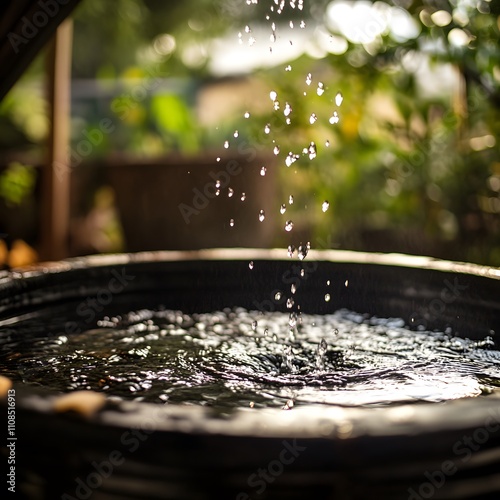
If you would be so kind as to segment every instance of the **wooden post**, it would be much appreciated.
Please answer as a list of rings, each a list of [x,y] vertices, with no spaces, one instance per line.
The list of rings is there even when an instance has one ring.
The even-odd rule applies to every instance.
[[[49,48],[48,61],[48,95],[50,110],[50,132],[48,142],[48,157],[42,173],[41,216],[41,248],[40,254],[42,260],[58,260],[68,256],[69,236],[70,182],[69,146],[70,134],[70,100],[71,78],[72,32],[72,19],[67,19],[58,28]]]

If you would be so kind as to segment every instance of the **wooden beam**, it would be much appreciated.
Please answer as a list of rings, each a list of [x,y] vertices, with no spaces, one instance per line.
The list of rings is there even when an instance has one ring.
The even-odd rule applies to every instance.
[[[43,170],[42,184],[41,256],[41,260],[57,260],[68,257],[69,229],[70,175],[69,155],[70,125],[71,56],[72,52],[72,19],[67,19],[58,28],[49,48],[48,63],[48,94],[50,110],[50,132],[48,144],[48,158]]]

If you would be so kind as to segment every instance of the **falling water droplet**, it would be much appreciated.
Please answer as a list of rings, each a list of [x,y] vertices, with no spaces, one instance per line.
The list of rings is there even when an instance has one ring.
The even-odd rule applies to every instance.
[[[339,122],[339,117],[337,111],[334,111],[333,115],[332,116],[329,120],[330,124],[335,124]]]
[[[331,298],[330,294],[326,293],[325,296],[325,302],[329,302]]]
[[[317,120],[317,115],[314,113],[312,113],[309,119],[310,123],[310,124],[314,124]]]
[[[273,91],[271,91],[269,95],[270,95],[270,99],[273,101],[276,101],[277,97],[277,92]]]
[[[285,68],[285,71],[289,71],[288,72],[292,70],[292,66],[291,65],[287,65]]]
[[[294,24],[292,20],[290,20],[289,25],[292,30],[294,28]]]
[[[251,36],[249,39],[249,45],[252,46],[256,43],[256,41],[255,37]]]
[[[293,297],[292,299],[291,297],[287,299],[286,306],[289,310],[290,309],[293,307],[294,303]]]
[[[296,284],[292,283],[294,284],[291,284],[291,293],[294,294],[296,293],[297,289],[297,288]]]
[[[289,204],[293,204],[294,200],[293,195],[290,195],[289,198]]]
[[[244,114],[244,118],[247,119],[250,117],[250,113],[249,112],[245,112]]]
[[[280,213],[283,214],[286,212],[286,205],[284,204],[282,204],[280,208]]]
[[[264,221],[265,217],[265,213],[264,210],[260,210],[259,215],[259,220],[260,222]]]
[[[330,205],[329,202],[325,200],[322,204],[322,211],[325,212],[328,210]]]
[[[298,256],[300,260],[304,260],[306,257],[308,253],[308,249],[306,245],[300,244],[298,250]]]
[[[320,343],[318,345],[316,355],[316,365],[317,369],[323,369],[324,367],[325,355],[327,351],[328,347],[328,345],[325,339],[321,339]]]
[[[285,163],[287,167],[290,167],[299,157],[299,155],[295,155],[291,152],[290,151],[285,159]]]
[[[282,293],[279,291],[278,290],[275,294],[274,298],[277,302],[281,300],[282,296]]]
[[[341,92],[338,92],[335,97],[335,102],[337,106],[340,106],[342,104],[343,100],[343,96]]]
[[[300,28],[303,29],[306,27],[306,24],[304,20],[303,19],[300,23]]]
[[[221,195],[220,194],[220,189],[216,189],[215,194],[217,196]]]
[[[291,120],[288,116],[285,121],[287,125],[290,125],[291,124]]]
[[[317,93],[318,96],[321,96],[324,92],[324,84],[322,82],[318,82]]]
[[[309,159],[312,160],[316,158],[317,154],[316,146],[314,142],[311,142],[309,147],[308,149]]]
[[[230,219],[229,223],[230,227],[234,227],[235,221],[234,223],[234,219]]]
[[[295,249],[294,245],[289,245],[287,249],[288,256],[291,258],[292,258],[294,254],[296,249]]]
[[[330,145],[330,141],[328,140],[326,140],[325,145],[327,147],[331,146]]]
[[[229,141],[226,140],[224,143],[224,148],[227,149],[229,148]]]
[[[270,36],[270,40],[272,43],[276,42],[276,40],[277,38],[275,33],[273,32]]]
[[[285,116],[289,116],[292,111],[292,109],[289,103],[287,102],[286,101],[285,107],[283,111],[283,113]]]
[[[260,171],[260,175],[263,176],[267,175],[266,174],[267,169],[265,168],[267,167],[263,166]]]
[[[257,328],[258,324],[257,321],[254,320],[251,325],[253,331],[255,332]]]
[[[312,81],[312,74],[310,73],[308,73],[306,77],[306,81],[305,79],[307,85],[310,85]]]
[[[237,131],[236,129],[233,135],[236,139],[239,135],[238,129]]]
[[[249,264],[249,269],[252,270],[253,270],[254,266],[254,262],[252,261],[250,261]]]
[[[273,109],[276,111],[280,109],[280,104],[278,100],[274,101],[273,105]]]
[[[300,271],[300,276],[303,277],[305,276],[305,270],[302,268]]]
[[[219,158],[218,156],[216,159],[217,162],[220,162],[221,160],[220,156]]]
[[[327,280],[326,283],[327,286],[330,286],[331,282],[330,280]]]
[[[234,193],[234,190],[233,189],[229,187],[228,190],[228,197],[233,197]]]
[[[348,287],[349,283],[349,280],[346,280],[344,284],[345,287]]]
[[[246,33],[250,33],[251,31],[251,29],[249,25],[246,25],[244,29],[244,30]]]
[[[279,146],[275,146],[273,150],[274,155],[278,155],[280,153],[280,149]]]
[[[285,224],[285,230],[288,232],[292,231],[293,227],[293,222],[291,220],[287,220]]]
[[[218,178],[215,183],[215,186],[216,188],[220,188],[221,184],[221,182]]]
[[[241,196],[240,200],[241,198],[241,201],[245,201],[246,197],[246,196],[245,192],[242,192]]]
[[[271,129],[270,126],[269,122],[268,124],[265,125],[264,130],[265,134],[269,134]]]

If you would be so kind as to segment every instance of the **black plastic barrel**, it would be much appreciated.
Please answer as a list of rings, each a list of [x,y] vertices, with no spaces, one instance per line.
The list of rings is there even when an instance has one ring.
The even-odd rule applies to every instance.
[[[59,395],[15,382],[15,485],[18,498],[123,500],[142,499],[344,499],[500,499],[500,398],[495,394],[450,402],[395,405],[383,408],[351,408],[313,405],[286,411],[271,409],[241,409],[225,415],[202,407],[117,401],[110,399],[92,415],[56,411]],[[64,318],[67,334],[94,328],[101,317],[160,305],[188,312],[206,312],[236,306],[265,311],[287,309],[273,300],[273,291],[286,285],[293,262],[283,257],[284,250],[209,250],[196,252],[164,252],[80,258],[1,274],[0,281],[0,349],[6,349],[12,325],[21,318],[35,318],[40,325],[54,316]],[[416,257],[332,251],[312,252],[301,264],[307,271],[296,296],[303,312],[324,314],[343,308],[384,317],[402,317],[410,328],[450,329],[457,335],[479,340],[491,335],[498,350],[500,326],[500,269]],[[106,306],[91,321],[79,306],[88,298],[102,295],[107,290]],[[324,302],[325,275],[330,281],[330,302]],[[11,450],[2,441],[2,462],[7,463]],[[1,402],[3,416],[11,407],[4,392]]]

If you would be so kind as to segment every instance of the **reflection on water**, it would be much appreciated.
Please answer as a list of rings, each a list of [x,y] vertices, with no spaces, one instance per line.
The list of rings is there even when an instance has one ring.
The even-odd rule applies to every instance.
[[[500,355],[489,338],[479,342],[456,338],[444,333],[411,331],[405,328],[402,320],[371,318],[345,310],[324,316],[303,314],[292,323],[287,313],[263,313],[236,308],[219,312],[185,315],[181,311],[161,310],[136,311],[100,321],[99,328],[71,336],[61,334],[57,324],[45,325],[45,331],[52,334],[41,337],[41,328],[31,320],[18,323],[2,341],[0,356],[3,374],[25,383],[39,385],[60,391],[92,389],[122,398],[164,403],[208,405],[221,408],[240,407],[290,407],[304,404],[377,405],[413,401],[440,401],[481,395],[500,385]]]

